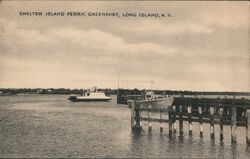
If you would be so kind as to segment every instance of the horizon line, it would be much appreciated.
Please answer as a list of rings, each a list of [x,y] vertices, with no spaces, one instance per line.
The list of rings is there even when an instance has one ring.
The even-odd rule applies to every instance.
[[[226,91],[228,90],[221,91],[215,90],[211,91],[210,89],[210,91],[206,90],[208,91],[202,90],[182,90],[166,89],[153,89],[151,90],[160,91],[180,91],[185,92],[183,91],[196,92],[228,92],[245,93],[250,93],[250,91]],[[71,90],[76,89],[81,90],[81,89],[83,90],[90,89],[93,87],[89,88],[73,88],[57,87],[58,88],[54,87],[50,87],[44,88],[38,87],[34,88],[36,87],[12,87],[6,88],[8,87],[3,88],[5,87],[0,87],[0,89],[69,89]],[[106,89],[117,90],[121,89],[134,90],[134,89],[141,90],[148,90],[150,89],[142,88],[113,88],[109,87],[111,88],[96,88],[99,89]]]

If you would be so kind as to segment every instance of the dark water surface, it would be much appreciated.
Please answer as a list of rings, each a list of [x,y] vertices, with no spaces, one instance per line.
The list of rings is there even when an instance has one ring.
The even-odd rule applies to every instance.
[[[147,129],[147,122],[143,123],[144,130],[140,133],[135,133],[131,131],[130,124],[130,110],[124,105],[117,105],[114,96],[112,102],[96,103],[73,103],[66,100],[67,96],[57,95],[27,95],[23,96],[4,96],[0,97],[0,158],[9,157],[55,157],[62,158],[77,157],[98,158],[109,157],[122,158],[126,157],[167,158],[178,158],[182,157],[187,158],[250,158],[250,148],[246,146],[245,135],[245,128],[241,127],[237,127],[237,144],[231,144],[230,135],[230,127],[224,126],[225,137],[223,145],[219,140],[219,136],[218,125],[215,126],[216,132],[215,140],[211,141],[209,135],[209,125],[204,124],[204,136],[201,140],[199,136],[199,130],[198,123],[193,123],[193,136],[188,135],[187,123],[184,121],[184,137],[177,136],[169,137],[167,124],[166,123],[162,134],[159,130],[159,123],[153,123],[153,130],[150,134]]]

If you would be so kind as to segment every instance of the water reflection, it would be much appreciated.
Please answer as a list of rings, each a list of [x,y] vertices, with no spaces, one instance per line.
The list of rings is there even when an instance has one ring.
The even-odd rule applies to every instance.
[[[142,130],[138,129],[133,129],[131,132],[131,143],[132,145],[130,150],[131,154],[131,156],[138,157],[140,157],[140,154],[143,154],[143,149],[141,148],[142,144],[141,137],[142,139]]]
[[[182,144],[184,143],[185,137],[181,135],[179,136],[178,137],[178,142]]]
[[[215,138],[210,138],[211,147],[212,146],[216,145],[215,144]]]
[[[148,141],[151,142],[153,137],[153,133],[151,129],[149,132],[148,130],[148,136],[147,134],[148,138]]]
[[[188,142],[188,144],[192,144],[194,141],[194,140],[192,135],[189,135]]]
[[[249,152],[250,152],[250,145],[247,145],[246,147],[246,151]]]
[[[169,137],[169,143],[173,143],[176,142],[177,135],[175,134],[177,133],[172,133],[172,135],[168,135]]]
[[[224,148],[224,143],[220,143],[220,145],[218,147],[218,157],[221,158],[225,158],[224,151],[225,151]]]
[[[239,154],[239,150],[242,149],[238,147],[237,143],[232,143],[230,147],[230,145],[225,146],[224,142],[218,139],[218,144],[216,141],[217,138],[203,137],[192,135],[187,134],[182,136],[177,133],[174,133],[170,136],[168,132],[162,133],[158,130],[153,130],[149,131],[145,128],[147,130],[138,131],[140,130],[132,131],[131,140],[132,145],[131,150],[132,154],[137,157],[171,157],[169,158],[176,157],[194,157],[194,156],[198,157],[221,158],[236,158],[240,156],[246,156],[249,154],[250,148],[249,146],[246,147],[245,154]]]
[[[237,144],[236,143],[232,143],[231,148],[232,153],[231,151],[232,155],[232,157],[235,158],[237,158],[238,154],[237,148]]]

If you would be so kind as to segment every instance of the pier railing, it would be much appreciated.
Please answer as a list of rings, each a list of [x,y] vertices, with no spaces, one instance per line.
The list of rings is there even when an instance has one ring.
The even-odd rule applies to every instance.
[[[152,122],[160,122],[160,131],[163,132],[163,122],[168,123],[169,127],[169,135],[177,132],[177,128],[176,124],[178,119],[179,125],[179,134],[183,135],[184,131],[183,126],[183,121],[188,121],[188,127],[189,135],[192,135],[192,122],[199,122],[199,128],[200,136],[203,137],[203,123],[210,123],[210,136],[212,139],[215,138],[215,130],[214,125],[219,124],[220,139],[222,142],[224,137],[223,126],[226,125],[231,125],[231,142],[237,142],[237,136],[236,132],[238,126],[246,128],[246,141],[249,146],[250,144],[250,100],[246,99],[228,99],[226,98],[222,99],[218,98],[214,99],[202,98],[195,98],[175,97],[173,103],[166,108],[159,108],[155,109],[150,105],[146,108],[139,104],[133,100],[129,100],[128,103],[131,108],[131,129],[142,129],[142,121],[148,121],[148,129],[152,131]],[[152,112],[159,113],[158,118],[152,118]],[[162,116],[163,112],[168,115],[168,119],[163,119]],[[142,112],[146,113],[148,116],[142,116]]]

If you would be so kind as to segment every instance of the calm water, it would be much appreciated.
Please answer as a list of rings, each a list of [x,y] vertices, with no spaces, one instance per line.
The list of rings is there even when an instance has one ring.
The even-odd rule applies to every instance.
[[[150,134],[147,129],[147,123],[143,123],[145,129],[140,133],[132,133],[130,127],[130,110],[124,105],[116,105],[115,96],[113,102],[99,103],[73,103],[66,100],[67,96],[47,95],[29,95],[23,96],[0,97],[0,158],[7,157],[57,157],[61,158],[78,157],[97,158],[109,157],[122,158],[126,157],[167,158],[181,157],[196,158],[250,158],[250,148],[246,146],[245,137],[245,128],[237,128],[238,140],[237,144],[231,144],[230,135],[230,127],[224,127],[225,137],[223,145],[219,141],[218,127],[216,124],[216,136],[215,141],[211,141],[209,137],[209,125],[204,124],[204,137],[200,140],[198,124],[193,122],[193,136],[188,136],[187,125],[185,122],[184,137],[174,136],[170,138],[168,135],[168,127],[165,123],[163,133],[159,133],[159,123],[153,123],[153,130]]]

